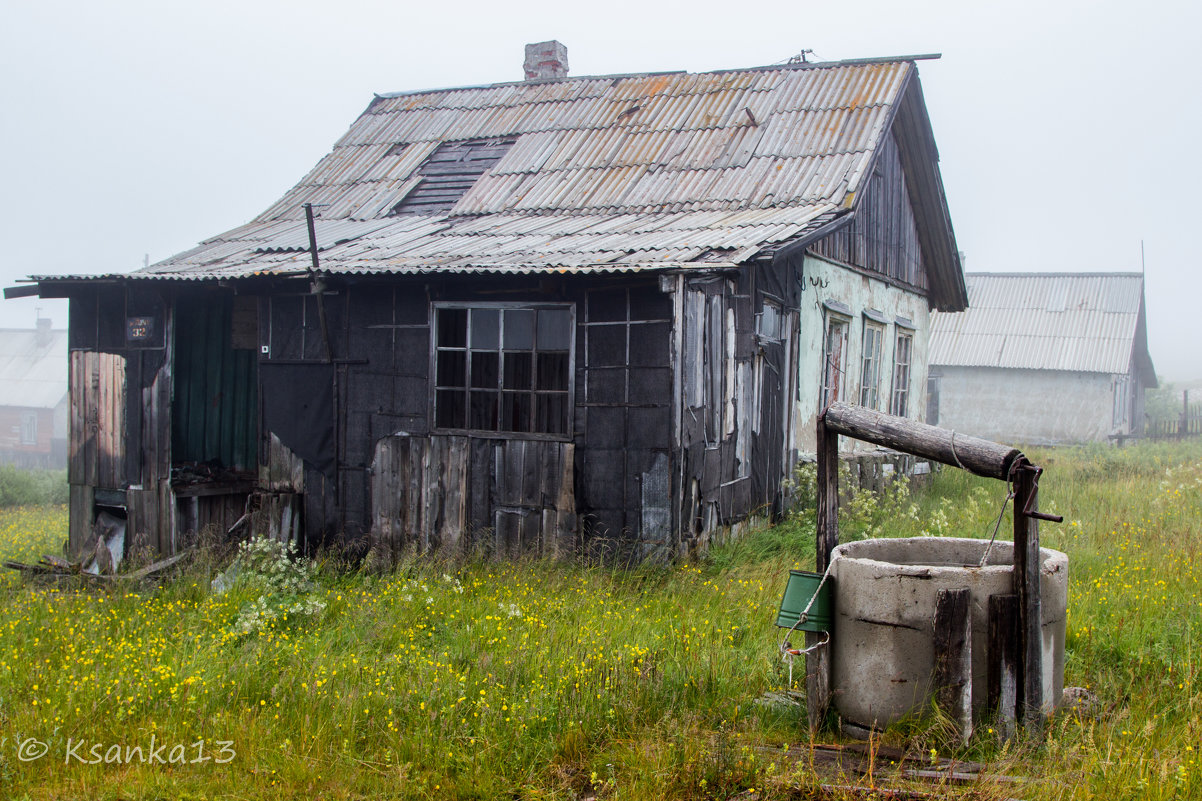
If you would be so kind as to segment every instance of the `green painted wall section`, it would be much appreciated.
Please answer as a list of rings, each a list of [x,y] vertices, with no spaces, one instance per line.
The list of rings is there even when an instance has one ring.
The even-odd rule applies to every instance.
[[[258,403],[257,356],[253,350],[233,348],[231,342],[232,318],[232,296],[215,294],[180,298],[175,309],[175,362],[173,420],[173,462],[215,462],[223,467],[250,470],[257,465]]]

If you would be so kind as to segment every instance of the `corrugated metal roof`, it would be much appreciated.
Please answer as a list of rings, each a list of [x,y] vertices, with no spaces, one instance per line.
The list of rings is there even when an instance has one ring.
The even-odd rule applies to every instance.
[[[68,342],[66,330],[50,330],[43,335],[32,329],[0,329],[0,406],[31,408],[54,408],[65,398],[68,387]]]
[[[297,185],[251,223],[210,239],[130,277],[192,279],[298,272],[308,267],[303,202],[315,204],[322,269],[334,272],[502,271],[652,269],[700,266],[691,260],[717,248],[742,261],[765,248],[806,234],[843,207],[868,168],[913,65],[905,58],[876,62],[771,67],[698,74],[679,73],[591,77],[379,96],[321,161]],[[444,216],[387,216],[421,179],[416,172],[441,141],[516,136],[514,146]]]
[[[571,78],[378,96],[328,154],[295,186],[255,220],[123,279],[203,280],[303,273],[309,266],[303,203],[314,203],[322,269],[333,273],[518,272],[711,268],[740,263],[813,232],[849,210],[903,96],[916,56],[892,59],[766,67],[698,74],[674,73]],[[443,141],[514,137],[515,144],[444,214],[389,216],[393,208],[420,183],[419,168]],[[101,276],[53,276],[34,280],[98,280]]]
[[[929,359],[932,365],[996,367],[1119,374],[1128,372],[1134,359],[1146,358],[1146,335],[1143,329],[1143,276],[1137,273],[966,273],[969,309],[956,313],[932,313],[932,328]]]

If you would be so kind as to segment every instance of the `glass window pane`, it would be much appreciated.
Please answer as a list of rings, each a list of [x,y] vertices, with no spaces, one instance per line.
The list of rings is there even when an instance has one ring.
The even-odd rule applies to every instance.
[[[446,351],[440,350],[437,354],[436,377],[437,385],[447,387],[461,387],[466,386],[466,368],[467,354],[463,351]]]
[[[472,351],[471,356],[471,388],[494,388],[498,387],[499,354],[495,352]]]
[[[528,390],[532,388],[532,352],[504,352],[504,389],[513,389]]]
[[[544,431],[540,428],[532,428],[532,394],[524,392],[506,392],[502,394],[501,430],[517,432]]]
[[[570,347],[571,337],[571,315],[568,309],[539,309],[538,314],[538,329],[537,346],[539,350],[566,350]]]
[[[542,390],[567,390],[569,386],[569,354],[565,352],[559,352],[545,353],[541,352],[537,354],[538,364],[537,389]]]
[[[436,396],[436,426],[446,428],[466,428],[466,393],[462,391],[455,391],[439,390]]]
[[[535,315],[533,310],[526,310],[517,309],[504,311],[504,333],[503,348],[507,350],[528,350],[533,347]]]
[[[466,347],[467,309],[437,309],[437,344],[441,347]]]
[[[568,430],[568,416],[569,410],[568,397],[567,393],[553,393],[537,395],[535,429],[540,432],[552,434],[565,434]]]
[[[499,349],[500,313],[498,309],[471,309],[471,324],[470,339],[472,348]]]
[[[491,392],[471,391],[470,396],[470,414],[468,427],[473,429],[493,431],[497,430],[498,392]]]

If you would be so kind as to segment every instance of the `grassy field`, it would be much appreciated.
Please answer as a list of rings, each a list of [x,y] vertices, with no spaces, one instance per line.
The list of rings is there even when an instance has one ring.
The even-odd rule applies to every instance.
[[[717,550],[705,562],[629,572],[536,562],[514,564],[411,562],[384,576],[350,571],[335,562],[285,568],[267,552],[245,562],[240,578],[223,594],[209,587],[219,567],[203,557],[167,587],[126,590],[27,587],[13,574],[0,577],[0,797],[49,799],[384,798],[810,798],[829,779],[782,757],[787,747],[809,742],[798,707],[757,702],[788,684],[773,622],[788,569],[812,566],[813,530],[807,514]],[[1197,552],[1202,544],[1202,445],[1192,444],[1043,452],[1042,507],[1066,515],[1064,524],[1042,526],[1044,543],[1069,552],[1071,577],[1065,684],[1088,687],[1099,699],[1097,716],[1060,715],[1042,739],[1001,745],[986,729],[958,749],[936,724],[914,723],[885,732],[882,743],[916,752],[986,761],[1020,781],[941,790],[946,797],[1047,799],[1202,798],[1202,702],[1196,665],[1202,608]],[[860,497],[845,510],[845,536],[939,534],[988,536],[1001,499],[1002,485],[947,469],[923,492]],[[61,546],[67,523],[62,507],[0,510],[0,555],[30,561]],[[839,783],[869,786],[867,779],[851,776]]]

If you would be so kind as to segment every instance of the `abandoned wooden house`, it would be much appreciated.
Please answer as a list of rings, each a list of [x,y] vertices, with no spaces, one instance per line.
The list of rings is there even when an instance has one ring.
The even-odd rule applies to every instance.
[[[72,545],[85,546],[99,510],[127,517],[130,532],[169,553],[207,524],[226,530],[251,507],[272,532],[300,535],[307,545],[338,540],[424,548],[489,548],[500,554],[610,550],[630,559],[686,553],[752,516],[782,511],[783,484],[800,453],[813,450],[813,423],[821,405],[840,398],[918,418],[923,410],[929,309],[962,310],[967,298],[914,57],[783,65],[716,72],[566,77],[566,51],[555,42],[528,47],[526,81],[376,96],[326,157],[277,203],[247,224],[137,273],[105,276],[36,276],[16,292],[70,298]]]
[[[1143,275],[1138,273],[973,273],[966,276],[971,309],[961,314],[933,314],[928,422],[987,439],[1041,445],[1121,440],[1143,434],[1145,389],[1157,387],[1157,378],[1148,349]]]

